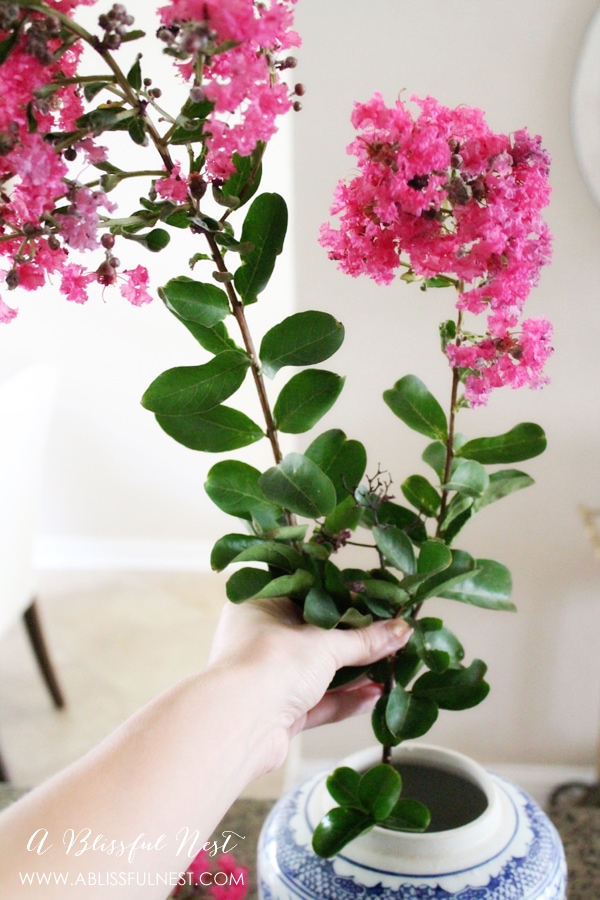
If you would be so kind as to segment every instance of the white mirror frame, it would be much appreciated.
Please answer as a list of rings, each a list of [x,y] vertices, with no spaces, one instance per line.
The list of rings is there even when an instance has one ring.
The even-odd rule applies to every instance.
[[[571,102],[571,126],[576,155],[585,182],[596,203],[600,207],[600,8],[588,27],[576,68],[573,84]]]

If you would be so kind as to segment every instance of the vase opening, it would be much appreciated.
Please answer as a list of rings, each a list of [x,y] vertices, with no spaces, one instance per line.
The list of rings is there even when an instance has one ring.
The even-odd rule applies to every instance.
[[[431,815],[431,822],[427,832],[438,832],[459,828],[475,820],[484,813],[488,806],[488,799],[484,791],[474,782],[453,771],[447,769],[419,763],[407,762],[396,766],[401,775],[403,784],[402,797],[418,799],[429,808]]]

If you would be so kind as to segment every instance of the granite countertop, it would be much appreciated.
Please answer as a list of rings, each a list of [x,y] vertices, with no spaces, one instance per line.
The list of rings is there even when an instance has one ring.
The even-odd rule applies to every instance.
[[[556,804],[550,814],[561,836],[565,849],[569,874],[567,900],[600,900],[600,805],[589,805],[580,798],[567,798]],[[255,856],[260,828],[273,804],[272,800],[238,799],[215,830],[215,837],[220,837],[223,831],[231,830],[244,839],[237,841],[234,854],[237,861],[248,868],[248,900],[258,900],[256,879]],[[16,800],[24,791],[0,783],[0,809]]]

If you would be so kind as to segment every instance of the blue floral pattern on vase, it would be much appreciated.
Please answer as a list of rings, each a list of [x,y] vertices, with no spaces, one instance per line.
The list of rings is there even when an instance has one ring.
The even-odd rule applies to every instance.
[[[312,796],[321,786],[325,776],[316,776],[276,803],[263,828],[258,851],[259,894],[262,900],[372,900],[516,900],[564,900],[566,888],[566,867],[561,843],[554,827],[540,807],[523,791],[498,776],[492,776],[501,790],[507,794],[519,822],[510,841],[489,859],[484,859],[476,874],[471,868],[432,874],[408,874],[376,868],[360,863],[346,855],[347,849],[330,861],[315,855],[310,843],[313,825],[306,814]],[[523,831],[524,826],[528,837],[526,844],[516,838],[516,830]]]

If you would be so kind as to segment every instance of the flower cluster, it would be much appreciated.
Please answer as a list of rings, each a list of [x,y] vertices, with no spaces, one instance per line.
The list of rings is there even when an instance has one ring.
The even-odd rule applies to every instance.
[[[464,106],[451,110],[431,98],[412,98],[419,110],[416,116],[401,99],[389,108],[378,93],[369,102],[355,105],[352,121],[359,134],[347,151],[357,157],[360,175],[337,186],[331,212],[340,216],[340,230],[324,224],[320,241],[344,271],[354,276],[366,274],[379,283],[389,284],[402,267],[405,281],[420,278],[434,286],[452,284],[458,288],[457,309],[477,314],[487,312],[487,330],[482,337],[461,330],[446,348],[451,365],[465,369],[465,397],[474,405],[485,403],[491,389],[501,385],[543,384],[542,366],[551,352],[551,327],[546,320],[526,320],[517,327],[528,293],[538,280],[540,268],[550,259],[550,235],[540,213],[549,200],[548,157],[537,138],[522,129],[511,136],[491,132],[480,110]]]
[[[203,897],[213,900],[244,900],[248,892],[247,868],[239,864],[231,853],[222,853],[216,859],[211,860],[207,851],[201,850],[194,859],[185,874],[182,884],[175,888],[171,896],[176,897],[180,900],[198,900]]]
[[[201,4],[193,0],[175,0],[158,11],[163,25],[158,34],[182,62],[180,69],[185,78],[193,83],[192,97],[198,101],[207,100],[213,107],[207,121],[206,136],[207,157],[206,172],[213,179],[224,179],[233,172],[233,153],[248,157],[259,142],[267,142],[275,131],[275,119],[292,106],[287,86],[279,80],[279,70],[296,64],[293,58],[277,59],[284,51],[299,45],[299,37],[291,28],[295,0],[277,0],[269,5],[256,4],[251,0],[207,0]]]
[[[103,132],[128,127],[135,143],[147,143],[149,132],[159,152],[165,174],[149,184],[148,197],[183,206],[193,215],[187,175],[169,152],[169,130],[162,136],[149,118],[152,104],[161,91],[129,75],[110,76],[88,92],[77,70],[85,42],[106,59],[126,41],[134,19],[119,2],[97,19],[101,37],[86,33],[68,17],[78,5],[92,5],[97,0],[48,0],[48,14],[0,0],[0,56],[2,60],[3,103],[0,107],[0,251],[9,262],[3,273],[7,288],[40,289],[53,275],[67,299],[81,304],[87,300],[89,284],[117,285],[125,298],[137,305],[151,301],[148,274],[144,266],[122,270],[113,250],[114,238],[100,230],[111,228],[110,214],[117,208],[106,193],[120,181],[119,168],[106,161],[107,151],[102,142]],[[195,164],[192,177],[203,182],[224,179],[234,170],[233,155],[250,156],[259,142],[267,141],[274,134],[276,117],[291,107],[290,90],[281,80],[279,71],[295,63],[290,57],[278,61],[277,55],[300,43],[297,34],[291,30],[293,0],[274,0],[269,4],[246,0],[207,0],[201,4],[190,0],[174,0],[157,11],[162,23],[158,34],[190,83],[193,118],[202,120],[202,132],[189,137],[199,144],[201,165]],[[104,256],[91,269],[72,259],[73,252],[104,251]],[[18,312],[0,297],[0,322],[10,322]],[[108,176],[82,181],[90,166],[103,167]],[[104,86],[100,105],[87,114],[84,100],[92,101]],[[119,71],[113,59],[112,73]]]

